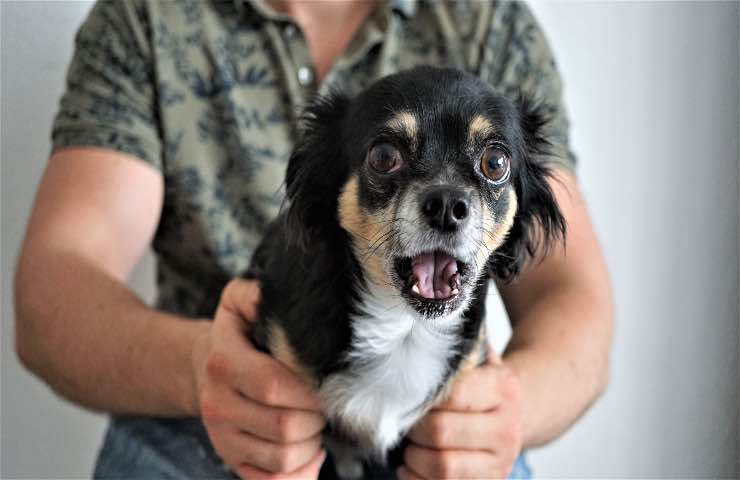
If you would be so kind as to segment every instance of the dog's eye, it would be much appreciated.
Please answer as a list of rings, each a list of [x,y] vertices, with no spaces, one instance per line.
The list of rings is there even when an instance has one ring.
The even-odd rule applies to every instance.
[[[481,170],[485,176],[494,182],[498,183],[502,183],[508,178],[510,170],[510,160],[508,155],[501,148],[495,147],[488,147],[484,152],[481,158]]]
[[[402,165],[403,161],[401,153],[393,145],[386,143],[380,143],[371,148],[368,154],[368,161],[371,167],[375,170],[382,173],[390,173],[399,169]]]

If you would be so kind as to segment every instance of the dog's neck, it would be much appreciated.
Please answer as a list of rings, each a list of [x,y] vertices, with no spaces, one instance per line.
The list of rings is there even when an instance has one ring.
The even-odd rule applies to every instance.
[[[351,318],[352,339],[350,348],[346,355],[347,369],[329,377],[320,389],[330,420],[355,433],[355,437],[363,439],[368,450],[383,454],[397,443],[405,432],[425,413],[440,390],[450,370],[449,359],[453,357],[459,340],[455,331],[438,331],[425,324],[392,287],[369,284],[361,293],[356,315]]]

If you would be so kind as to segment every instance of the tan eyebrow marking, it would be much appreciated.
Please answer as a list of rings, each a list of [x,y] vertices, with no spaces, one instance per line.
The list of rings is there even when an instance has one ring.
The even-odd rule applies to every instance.
[[[481,115],[476,115],[470,123],[469,127],[468,136],[469,140],[471,143],[477,138],[490,135],[494,133],[494,129],[492,124],[488,119]]]
[[[418,128],[416,119],[413,114],[407,111],[402,111],[395,114],[386,124],[388,128],[406,136],[415,145],[417,141]]]

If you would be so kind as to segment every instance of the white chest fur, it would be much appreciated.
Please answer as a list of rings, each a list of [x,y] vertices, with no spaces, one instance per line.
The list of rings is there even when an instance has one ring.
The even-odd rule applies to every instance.
[[[456,335],[429,328],[395,291],[375,286],[363,295],[360,307],[361,315],[351,319],[353,337],[348,359],[350,368],[326,378],[320,390],[325,410],[330,419],[363,440],[363,446],[381,455],[394,446],[405,432],[424,414],[446,373],[448,357],[452,356]],[[457,324],[457,318],[448,318],[435,321],[440,325]]]

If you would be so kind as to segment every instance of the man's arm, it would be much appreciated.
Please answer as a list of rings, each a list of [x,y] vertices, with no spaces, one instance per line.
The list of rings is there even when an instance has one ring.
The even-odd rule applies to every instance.
[[[197,408],[190,356],[195,338],[209,327],[205,322],[189,321],[148,308],[125,285],[126,279],[152,238],[161,212],[163,193],[163,176],[145,163],[121,153],[95,148],[70,148],[55,153],[50,160],[39,189],[16,272],[15,287],[17,319],[16,336],[18,354],[25,365],[44,379],[60,394],[86,407],[110,412],[170,415],[195,415]]]
[[[583,199],[574,176],[559,172],[551,183],[559,205],[568,224],[566,243],[555,245],[541,263],[533,262],[514,283],[499,287],[512,323],[513,334],[504,356],[504,363],[514,370],[521,383],[523,442],[525,448],[545,444],[564,432],[595,400],[607,386],[613,326],[613,305],[607,269]]]
[[[543,262],[531,262],[515,283],[499,287],[513,325],[513,335],[502,360],[493,355],[485,365],[459,376],[446,400],[424,417],[409,434],[410,443],[405,452],[405,465],[397,472],[402,480],[453,478],[502,478],[508,476],[521,449],[544,444],[560,435],[580,416],[605,388],[607,382],[613,323],[611,291],[604,261],[584,203],[575,180],[570,174],[558,173],[551,185],[569,228],[565,244],[553,245]]]
[[[130,292],[124,282],[155,232],[162,205],[163,183],[161,174],[140,160],[116,151],[92,148],[68,148],[53,154],[39,189],[16,274],[16,343],[21,361],[60,394],[81,405],[106,412],[166,416],[201,415],[217,453],[241,477],[268,478],[278,471],[281,478],[315,478],[323,460],[319,436],[324,424],[315,392],[272,357],[255,350],[244,334],[249,322],[255,319],[260,288],[253,282],[234,280],[225,287],[213,321],[187,319],[149,308]]]

